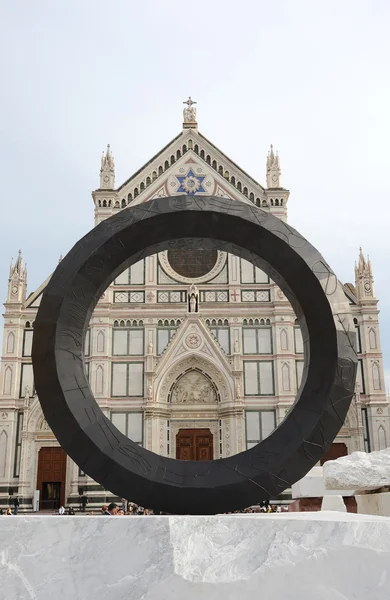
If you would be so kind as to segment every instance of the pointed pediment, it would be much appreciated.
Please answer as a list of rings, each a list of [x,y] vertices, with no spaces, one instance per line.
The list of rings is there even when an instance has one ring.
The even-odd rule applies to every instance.
[[[166,370],[168,364],[171,365],[182,358],[197,355],[201,358],[206,358],[215,364],[224,368],[227,372],[231,371],[229,359],[212,335],[208,328],[199,317],[189,317],[179,329],[159,361],[156,368],[156,378]]]
[[[122,185],[117,190],[118,197],[122,195],[126,203],[137,204],[156,198],[186,193],[190,195],[213,195],[239,200],[259,206],[264,206],[263,202],[266,198],[265,190],[260,184],[241,169],[229,158],[195,129],[184,130]]]
[[[48,284],[52,276],[52,274],[50,274],[48,278],[38,287],[36,291],[30,294],[25,303],[25,308],[38,308],[40,304],[43,292]]]

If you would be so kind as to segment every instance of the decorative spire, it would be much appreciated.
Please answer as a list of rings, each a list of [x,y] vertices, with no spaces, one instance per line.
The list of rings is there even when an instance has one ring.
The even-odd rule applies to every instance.
[[[187,100],[182,103],[187,105],[187,108],[183,108],[183,128],[188,128],[197,129],[196,110],[193,105],[198,103],[195,100],[194,102],[190,96]]]
[[[271,143],[270,150],[268,153],[266,165],[266,170],[267,188],[281,188],[280,178],[281,174],[280,168],[279,157],[277,153],[274,153],[273,145]]]
[[[19,248],[17,259],[15,265],[13,262],[13,257],[11,261],[10,272],[10,278],[13,274],[22,275],[24,271],[24,263],[21,250]]]
[[[106,153],[103,152],[101,160],[100,179],[100,189],[114,189],[115,181],[115,167],[114,158],[111,152],[110,145],[108,143]]]
[[[358,298],[361,300],[373,298],[375,296],[374,291],[374,280],[372,272],[372,266],[369,258],[365,259],[361,246],[359,252],[359,256],[358,263],[355,262],[355,284]]]
[[[23,303],[26,297],[27,285],[27,266],[24,262],[21,250],[19,250],[16,262],[14,263],[13,258],[11,261],[8,286],[8,302]]]

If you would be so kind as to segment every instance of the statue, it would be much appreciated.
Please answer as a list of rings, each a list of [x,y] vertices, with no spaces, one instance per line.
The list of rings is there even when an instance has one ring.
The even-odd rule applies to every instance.
[[[151,340],[150,339],[148,346],[148,353],[151,354],[153,353],[153,344]]]
[[[238,400],[241,396],[241,386],[239,380],[237,380],[236,385],[236,399]]]
[[[26,385],[25,388],[24,393],[24,397],[25,399],[29,399],[30,397],[30,389],[28,385]]]
[[[237,338],[234,343],[234,351],[235,353],[239,353],[239,342]]]
[[[148,389],[148,399],[151,400],[153,395],[152,386],[153,385],[149,384]]]
[[[197,287],[193,284],[192,284],[189,291],[188,298],[188,311],[191,313],[195,313],[199,312],[199,293]]]
[[[187,104],[187,108],[184,108],[183,113],[183,117],[184,123],[196,123],[196,108],[193,108],[193,105],[197,103],[193,101],[192,100],[190,96],[187,101],[183,102],[183,104]]]

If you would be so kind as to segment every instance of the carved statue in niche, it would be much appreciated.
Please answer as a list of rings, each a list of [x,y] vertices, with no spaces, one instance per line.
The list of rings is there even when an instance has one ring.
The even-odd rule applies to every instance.
[[[153,344],[151,340],[150,339],[148,346],[148,353],[151,354],[153,353]]]
[[[194,370],[187,373],[181,377],[175,386],[172,395],[172,402],[184,404],[185,403],[199,404],[212,403],[217,401],[217,394],[214,386],[206,376],[199,372]]]
[[[195,313],[199,312],[199,292],[197,288],[194,284],[192,284],[189,291],[188,296],[188,311],[191,313]]]

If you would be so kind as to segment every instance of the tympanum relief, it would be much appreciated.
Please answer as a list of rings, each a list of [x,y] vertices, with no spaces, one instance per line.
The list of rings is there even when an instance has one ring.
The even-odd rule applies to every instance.
[[[195,404],[212,403],[217,402],[217,394],[213,385],[207,377],[198,371],[193,370],[182,376],[175,385],[172,394],[172,403],[189,404]]]

